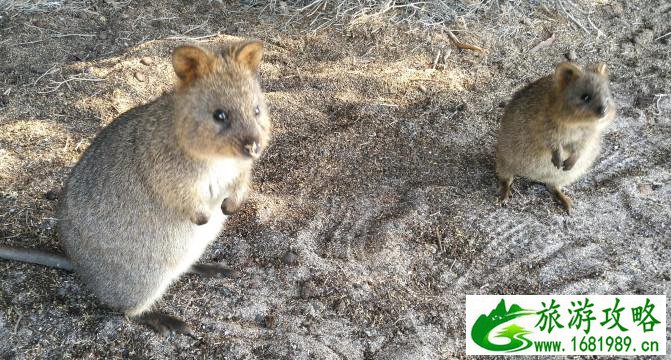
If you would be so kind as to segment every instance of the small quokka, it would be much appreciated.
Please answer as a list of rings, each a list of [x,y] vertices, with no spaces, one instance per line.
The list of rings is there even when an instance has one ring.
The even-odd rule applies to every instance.
[[[602,132],[615,117],[616,112],[609,88],[607,68],[604,63],[591,65],[584,70],[576,64],[566,62],[558,65],[552,75],[541,78],[515,93],[510,103],[506,106],[499,131],[496,152],[496,170],[500,185],[500,202],[507,202],[511,195],[511,186],[514,176],[520,176],[544,183],[566,210],[570,212],[573,201],[562,192],[562,187],[571,184],[589,169],[600,152]]]
[[[271,128],[268,112],[257,74],[263,51],[262,43],[255,41],[234,43],[217,52],[194,46],[180,46],[172,53],[172,64],[178,79],[175,90],[121,115],[99,133],[73,169],[67,181],[57,213],[59,221],[58,234],[68,257],[35,250],[0,247],[0,257],[37,263],[74,270],[102,302],[164,335],[173,332],[191,333],[187,324],[178,318],[151,310],[152,306],[181,274],[191,272],[207,276],[230,275],[231,270],[217,264],[196,264],[206,247],[218,237],[227,216],[235,211],[247,196],[253,162],[258,159],[268,144]]]

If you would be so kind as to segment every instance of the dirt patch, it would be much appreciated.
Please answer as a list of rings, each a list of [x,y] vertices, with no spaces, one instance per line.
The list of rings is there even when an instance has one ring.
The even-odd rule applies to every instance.
[[[275,139],[255,172],[254,193],[241,212],[232,217],[221,237],[204,256],[237,267],[244,276],[237,281],[183,277],[160,302],[159,308],[185,318],[202,338],[159,337],[99,305],[72,274],[25,264],[0,262],[0,355],[5,358],[161,358],[426,359],[463,357],[465,294],[630,293],[664,294],[671,290],[671,166],[671,86],[668,20],[671,6],[665,2],[577,2],[588,15],[572,10],[579,24],[554,7],[503,4],[470,12],[461,7],[449,24],[460,39],[488,49],[486,54],[454,48],[446,33],[423,18],[368,17],[352,24],[339,20],[317,31],[309,18],[294,17],[289,27],[283,24],[295,14],[269,8],[200,1],[187,7],[181,2],[139,3],[75,2],[40,13],[12,10],[0,14],[0,236],[5,244],[58,249],[54,215],[57,194],[67,173],[96,133],[122,112],[152,99],[171,87],[170,49],[191,38],[216,44],[234,36],[259,38],[267,44],[261,71],[275,126]],[[567,189],[577,204],[574,215],[565,215],[542,186],[522,180],[515,181],[512,204],[503,208],[496,204],[493,150],[501,112],[514,90],[547,73],[568,56],[583,64],[598,61],[608,62],[619,117],[604,138],[603,152],[591,172]],[[557,39],[551,45],[529,51],[552,35]],[[286,252],[297,255],[287,265]],[[140,61],[143,56],[153,60],[149,66]]]

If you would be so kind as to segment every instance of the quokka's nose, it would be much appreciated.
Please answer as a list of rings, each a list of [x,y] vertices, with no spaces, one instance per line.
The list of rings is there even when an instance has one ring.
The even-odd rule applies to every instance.
[[[251,157],[255,158],[259,156],[261,152],[261,148],[257,142],[253,141],[248,143],[243,146],[245,154]]]

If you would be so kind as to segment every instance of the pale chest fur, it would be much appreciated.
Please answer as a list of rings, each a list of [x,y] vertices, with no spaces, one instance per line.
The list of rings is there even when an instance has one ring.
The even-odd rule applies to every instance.
[[[601,136],[604,131],[612,121],[614,117],[614,113],[612,113],[607,116],[589,123],[584,123],[581,125],[564,125],[560,123],[557,127],[556,136],[561,144],[565,146],[582,147],[581,144],[586,146],[592,142],[598,142]]]
[[[239,160],[231,159],[224,159],[220,160],[213,160],[209,162],[207,167],[201,174],[196,183],[197,190],[202,200],[210,207],[215,207],[219,208],[223,200],[229,195],[232,186],[244,168],[241,164]]]
[[[563,126],[558,127],[557,131],[554,136],[558,144],[560,144],[564,147],[571,149],[583,148],[593,142],[597,141],[600,135],[600,131],[594,123],[586,126],[569,126],[565,127]]]
[[[195,185],[201,201],[209,211],[209,221],[203,225],[196,225],[186,220],[181,229],[182,233],[176,235],[182,240],[179,263],[174,269],[174,278],[188,269],[201,256],[208,244],[215,240],[221,231],[227,217],[222,212],[220,207],[224,199],[230,195],[232,186],[244,168],[238,160],[211,160],[198,178]]]

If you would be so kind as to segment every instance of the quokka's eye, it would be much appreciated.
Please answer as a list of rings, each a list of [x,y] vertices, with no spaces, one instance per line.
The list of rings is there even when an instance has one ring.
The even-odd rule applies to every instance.
[[[213,117],[215,121],[224,125],[228,126],[229,124],[228,116],[227,116],[226,112],[220,109],[218,109],[213,113]]]
[[[592,97],[588,94],[584,94],[581,96],[581,100],[586,103],[589,103],[591,101]]]
[[[260,107],[258,106],[256,106],[254,110],[255,116],[259,116],[261,112]]]

